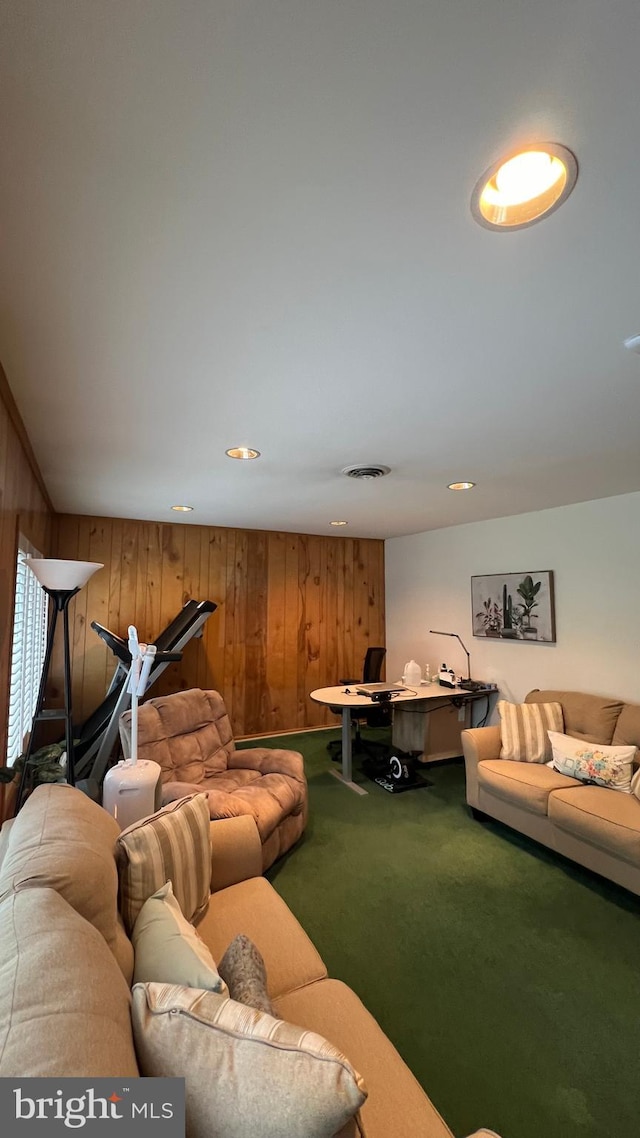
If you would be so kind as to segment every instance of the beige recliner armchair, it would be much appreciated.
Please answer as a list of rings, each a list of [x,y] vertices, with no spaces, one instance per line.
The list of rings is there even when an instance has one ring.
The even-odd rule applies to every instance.
[[[152,699],[140,706],[138,713],[138,758],[156,761],[162,769],[163,804],[193,792],[206,793],[212,820],[246,814],[254,817],[262,841],[263,871],[299,839],[305,827],[308,813],[307,788],[302,755],[294,751],[258,747],[236,750],[231,726],[222,696],[218,692],[194,689]],[[131,741],[131,712],[126,712],[120,719],[120,733],[125,757],[129,757]]]

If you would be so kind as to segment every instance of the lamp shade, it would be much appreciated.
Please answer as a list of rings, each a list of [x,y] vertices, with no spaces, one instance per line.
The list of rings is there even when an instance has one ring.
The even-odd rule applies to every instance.
[[[104,567],[103,563],[54,559],[26,558],[25,563],[33,573],[44,589],[55,591],[71,591],[82,588],[96,571]]]

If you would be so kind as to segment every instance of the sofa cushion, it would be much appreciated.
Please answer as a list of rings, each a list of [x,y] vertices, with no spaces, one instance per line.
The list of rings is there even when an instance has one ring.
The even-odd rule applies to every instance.
[[[54,888],[81,915],[99,931],[116,957],[129,982],[133,972],[133,951],[119,921],[117,904],[118,878],[114,857],[115,844],[120,828],[110,815],[78,790],[65,784],[39,785],[27,800],[10,828],[0,872],[0,897],[15,889],[36,886]]]
[[[616,723],[611,745],[634,746],[640,750],[640,704],[625,704]],[[640,758],[636,755],[636,764],[640,763]]]
[[[555,702],[544,704],[514,704],[500,699],[496,705],[501,721],[501,745],[500,758],[515,761],[531,763],[542,763],[551,759],[551,749],[548,736],[550,730],[560,732],[563,728],[563,716],[561,704]]]
[[[287,1021],[320,1033],[342,1051],[362,1075],[369,1093],[360,1113],[362,1134],[383,1135],[392,1138],[402,1135],[424,1138],[452,1138],[451,1132],[393,1045],[353,991],[340,981],[325,979],[283,996],[275,1001],[276,1013]]]
[[[636,754],[635,746],[618,747],[588,743],[557,732],[549,731],[549,738],[553,752],[552,767],[555,771],[576,779],[581,782],[599,785],[605,788],[624,793],[630,793],[633,762]]]
[[[544,764],[515,762],[507,760],[482,760],[478,765],[478,785],[481,790],[486,791],[507,802],[535,814],[546,816],[548,812],[548,800],[551,790],[574,787],[579,785],[575,780],[559,774]]]
[[[558,702],[562,705],[564,721],[564,732],[574,737],[593,743],[611,744],[616,725],[623,708],[623,701],[578,692],[547,690],[533,690],[526,697],[525,703],[541,703]]]
[[[56,890],[33,886],[8,894],[0,903],[0,1077],[40,1076],[135,1077],[138,1073],[131,1028],[129,988],[101,933],[73,909]]]
[[[149,898],[142,907],[134,926],[132,937],[135,953],[134,983],[150,981],[179,984],[226,993],[225,984],[219,973],[212,955],[194,928],[184,917],[173,893],[171,882],[167,883]]]
[[[149,1077],[186,1076],[187,1132],[191,1138],[211,1138],[212,1131],[221,1138],[242,1138],[258,1134],[263,1138],[329,1138],[356,1114],[366,1097],[365,1085],[344,1054],[312,1029],[302,1029],[213,993],[175,986],[151,984],[135,986],[133,993],[133,1028],[142,1072]]]
[[[590,786],[556,791],[549,798],[549,816],[554,825],[577,838],[628,862],[634,866],[640,867],[640,802],[634,795],[614,794],[604,788]]]
[[[207,909],[210,891],[210,869],[211,863],[209,811],[205,795],[197,794],[170,803],[154,814],[140,820],[121,832],[117,838],[116,852],[120,882],[120,906],[126,929],[130,934],[144,902],[170,880],[182,913],[188,921],[196,922]]]
[[[255,877],[212,894],[207,912],[198,925],[198,932],[209,948],[214,958],[219,961],[233,939],[239,934],[245,934],[254,942],[264,959],[267,971],[269,993],[272,998],[326,976],[326,968],[314,945],[284,902],[265,878]]]

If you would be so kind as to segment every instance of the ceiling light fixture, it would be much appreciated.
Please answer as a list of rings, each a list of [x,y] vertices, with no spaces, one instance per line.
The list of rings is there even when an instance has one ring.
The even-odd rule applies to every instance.
[[[480,225],[493,230],[512,230],[528,227],[557,209],[567,198],[575,186],[578,173],[578,165],[575,156],[564,146],[554,143],[537,143],[497,161],[486,170],[475,186],[471,200],[472,215]]]
[[[189,512],[193,511],[194,507],[190,505],[172,505],[170,510],[177,512]]]
[[[447,488],[454,491],[459,491],[468,490],[472,488],[476,485],[474,482],[468,481],[461,481],[459,482],[452,482],[450,485],[449,483]]]
[[[624,347],[630,351],[640,354],[640,335],[634,335],[624,340]]]
[[[332,520],[331,522],[330,520],[330,525],[335,527],[339,527],[348,525],[348,522],[345,520]]]
[[[225,451],[225,454],[232,459],[245,460],[251,460],[260,457],[260,451],[243,446],[230,448]]]

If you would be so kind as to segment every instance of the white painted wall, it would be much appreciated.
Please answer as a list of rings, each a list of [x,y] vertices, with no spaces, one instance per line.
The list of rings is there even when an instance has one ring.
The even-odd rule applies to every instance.
[[[471,677],[496,682],[505,697],[520,702],[532,687],[586,691],[640,702],[640,492],[543,511],[459,526],[388,540],[386,546],[387,679],[399,679],[404,663],[411,658],[436,670],[443,660],[460,673],[466,666],[465,654],[456,640],[429,635],[430,627],[457,632],[471,653]],[[474,638],[472,634],[470,579],[473,574],[554,570],[557,642],[553,645]]]

